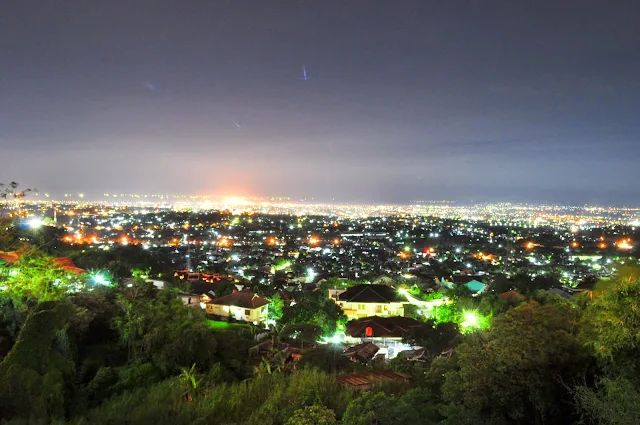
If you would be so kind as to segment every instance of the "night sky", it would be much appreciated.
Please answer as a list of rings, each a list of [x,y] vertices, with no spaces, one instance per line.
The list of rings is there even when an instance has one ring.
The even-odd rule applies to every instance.
[[[283,0],[167,1],[159,0],[57,1],[3,0],[0,17],[0,182],[17,181],[50,193],[157,192],[200,194],[289,196],[353,202],[405,202],[413,200],[506,201],[640,204],[640,3],[636,1],[477,1],[341,0],[293,1]]]

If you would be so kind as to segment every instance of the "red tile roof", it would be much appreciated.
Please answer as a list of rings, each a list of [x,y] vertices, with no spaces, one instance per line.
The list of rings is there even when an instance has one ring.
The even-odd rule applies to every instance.
[[[376,371],[357,372],[352,374],[339,376],[335,379],[339,384],[352,387],[357,390],[363,390],[370,389],[377,383],[385,381],[403,381],[405,382],[409,380],[409,375],[388,370],[378,370]]]
[[[21,257],[19,253],[13,252],[8,252],[0,251],[0,261],[3,261],[10,264],[17,262],[20,258]]]
[[[75,273],[79,275],[86,273],[86,270],[77,267],[70,258],[64,257],[59,258],[52,258],[52,264],[56,267],[65,269],[67,271]],[[13,264],[19,261],[22,256],[22,254],[15,252],[8,252],[0,251],[0,261],[3,261],[9,264]]]
[[[523,299],[526,297],[521,294],[513,290],[498,294],[497,296],[503,299],[508,301],[511,300],[518,300]]]

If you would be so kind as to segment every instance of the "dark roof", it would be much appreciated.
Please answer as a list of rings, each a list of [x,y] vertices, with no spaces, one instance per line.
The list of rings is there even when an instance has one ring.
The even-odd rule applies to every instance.
[[[361,284],[350,287],[336,298],[340,301],[354,302],[361,303],[379,303],[400,302],[402,301],[394,288],[385,285],[365,284]]]
[[[353,374],[343,375],[336,377],[336,381],[340,384],[345,386],[349,386],[357,390],[363,390],[370,389],[377,383],[385,381],[400,381],[407,382],[410,377],[408,375],[390,370],[385,369],[379,370],[351,373]]]
[[[377,337],[402,338],[409,328],[420,325],[424,323],[408,317],[402,317],[398,316],[392,317],[380,317],[374,316],[351,321],[346,324],[346,333],[353,337],[362,337],[366,336],[366,327],[372,328],[372,336]]]
[[[190,282],[189,284],[190,288],[190,292],[200,295],[205,294],[212,294],[219,288],[218,284],[202,282]]]
[[[426,359],[425,352],[425,348],[417,348],[419,349],[411,350],[405,350],[398,353],[398,356],[407,359],[411,361],[425,361]]]
[[[344,351],[344,355],[348,357],[352,360],[368,361],[374,358],[375,354],[381,349],[374,344],[370,342],[366,342],[348,348]]]
[[[553,294],[568,300],[572,298],[572,294],[569,293],[561,289],[557,288],[552,288],[546,291],[549,294]]]
[[[241,291],[235,291],[231,294],[213,299],[206,304],[224,305],[233,306],[249,309],[254,309],[269,304],[268,300],[254,293],[250,289],[245,289]]]

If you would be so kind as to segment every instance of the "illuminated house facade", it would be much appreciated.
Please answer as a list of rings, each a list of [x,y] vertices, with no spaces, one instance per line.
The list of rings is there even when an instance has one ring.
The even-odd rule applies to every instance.
[[[236,320],[249,322],[258,324],[266,320],[268,304],[268,300],[254,293],[248,289],[240,291],[235,291],[231,294],[216,298],[206,303],[206,313],[212,315],[222,318],[231,318]]]
[[[330,290],[329,295],[343,310],[344,314],[350,319],[356,319],[374,316],[404,316],[404,305],[408,302],[402,300],[396,291],[391,287],[384,285],[363,284],[351,287],[346,290]]]

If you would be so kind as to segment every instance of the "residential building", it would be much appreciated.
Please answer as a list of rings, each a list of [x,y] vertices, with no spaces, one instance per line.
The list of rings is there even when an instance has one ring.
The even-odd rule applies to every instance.
[[[250,322],[256,324],[260,323],[266,320],[267,310],[269,304],[268,300],[254,293],[250,289],[245,289],[240,291],[235,291],[231,294],[216,298],[206,303],[206,313],[215,316],[222,318],[229,318],[237,320]]]
[[[404,316],[404,305],[408,302],[402,300],[400,296],[394,288],[384,285],[362,284],[353,286],[343,292],[337,291],[330,292],[334,300],[343,310],[345,315],[350,319],[356,319],[373,316]]]

